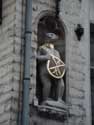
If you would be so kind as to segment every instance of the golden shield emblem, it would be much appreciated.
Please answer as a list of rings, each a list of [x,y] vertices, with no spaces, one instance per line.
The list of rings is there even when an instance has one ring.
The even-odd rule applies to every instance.
[[[49,55],[51,56],[51,59],[47,61],[47,69],[50,75],[55,78],[58,79],[60,79],[64,76],[65,72],[65,65],[63,61],[59,58],[53,55]]]

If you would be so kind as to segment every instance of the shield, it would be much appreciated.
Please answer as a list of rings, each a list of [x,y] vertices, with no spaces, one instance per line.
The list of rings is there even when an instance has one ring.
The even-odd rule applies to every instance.
[[[50,75],[55,78],[57,79],[61,79],[64,75],[65,71],[65,65],[63,61],[59,58],[53,55],[49,55],[51,56],[51,59],[47,61],[47,69]]]

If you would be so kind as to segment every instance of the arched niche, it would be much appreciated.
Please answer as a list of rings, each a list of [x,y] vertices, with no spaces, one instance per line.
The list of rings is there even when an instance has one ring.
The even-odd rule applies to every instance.
[[[38,40],[37,44],[38,48],[45,43],[46,39],[46,34],[49,33],[53,33],[57,35],[58,37],[58,38],[54,43],[55,48],[60,54],[61,60],[63,60],[65,64],[65,55],[66,55],[65,51],[66,47],[65,40],[66,39],[64,26],[62,22],[57,18],[53,15],[45,15],[47,16],[43,16],[39,21],[38,25],[38,29],[37,36]],[[39,103],[41,103],[42,99],[42,86],[39,76],[38,63],[37,66],[37,78],[36,82],[37,80],[36,87],[36,95],[38,99]],[[65,86],[64,94],[62,98],[65,102],[66,98],[66,85],[65,74],[63,78]]]

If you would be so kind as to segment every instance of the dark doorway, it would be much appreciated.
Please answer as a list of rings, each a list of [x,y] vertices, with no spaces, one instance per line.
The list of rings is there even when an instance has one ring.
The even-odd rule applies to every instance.
[[[0,25],[2,22],[2,0],[0,0]]]
[[[92,112],[92,125],[94,125],[94,25],[92,22],[90,25],[90,66],[91,80],[91,105],[92,107],[91,106]]]

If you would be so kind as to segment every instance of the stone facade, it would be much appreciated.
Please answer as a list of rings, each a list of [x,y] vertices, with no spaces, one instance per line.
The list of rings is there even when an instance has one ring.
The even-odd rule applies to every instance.
[[[61,0],[60,3],[60,10],[59,17],[63,24],[64,24],[66,35],[66,62],[67,68],[66,79],[66,83],[67,87],[66,91],[66,102],[69,106],[69,110],[70,114],[67,121],[63,124],[74,125],[91,125],[91,116],[90,83],[90,58],[89,54],[90,50],[89,45],[90,47],[89,38],[89,0]],[[18,111],[21,110],[19,107],[21,108],[21,104],[19,102],[21,99],[22,85],[23,63],[23,59],[24,37],[24,32],[25,10],[25,0],[3,0],[3,18],[2,23],[0,26],[0,124],[5,125],[17,125],[17,121]],[[31,47],[32,53],[36,53],[37,47],[37,33],[38,23],[41,18],[46,15],[53,15],[55,12],[55,0],[33,0],[32,5],[33,3],[32,10],[32,42]],[[32,99],[35,97],[36,89],[36,59],[31,57],[31,73],[30,96],[30,104],[32,103]],[[84,29],[84,34],[82,37],[80,41],[78,41],[74,31],[76,29],[77,25],[77,24],[81,24]],[[59,124],[54,121],[52,121],[54,122],[50,121],[55,124]],[[48,125],[50,122],[49,120]]]

